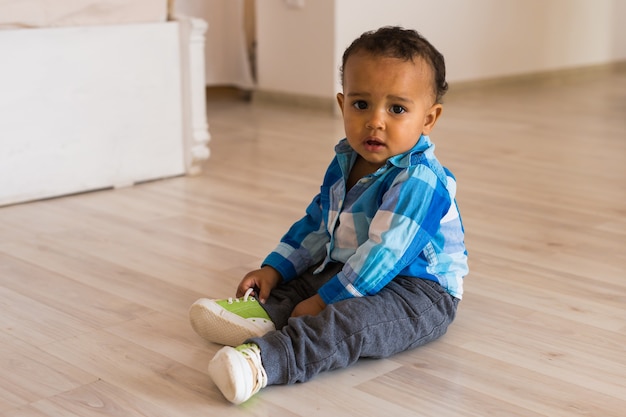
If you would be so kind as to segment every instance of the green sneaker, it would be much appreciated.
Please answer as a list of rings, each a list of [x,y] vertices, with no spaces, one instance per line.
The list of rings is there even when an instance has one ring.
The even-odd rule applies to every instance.
[[[241,345],[234,348],[228,346],[224,347],[218,351],[208,365],[208,372],[210,377],[227,400],[235,404],[240,404],[246,401],[261,389],[267,385],[267,375],[262,364],[259,347],[253,343]]]
[[[262,336],[271,331],[275,330],[275,326],[263,308],[255,298],[250,296],[252,289],[248,289],[243,298],[232,298],[219,300],[199,299],[190,307],[189,314],[191,326],[198,335],[211,342],[229,346],[236,346],[240,345],[249,338]]]

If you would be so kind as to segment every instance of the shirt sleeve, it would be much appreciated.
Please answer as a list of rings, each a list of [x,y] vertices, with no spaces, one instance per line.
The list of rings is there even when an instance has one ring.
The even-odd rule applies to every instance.
[[[424,165],[419,165],[412,170],[406,170],[396,178],[390,188],[384,193],[382,201],[370,224],[367,240],[358,247],[354,255],[349,258],[341,272],[320,288],[319,293],[323,300],[328,304],[349,298],[375,294],[384,287],[421,253],[439,229],[441,220],[450,207],[451,197],[445,186],[431,169]]]
[[[305,272],[308,268],[320,262],[326,254],[326,245],[330,239],[323,217],[320,194],[318,194],[308,206],[304,217],[294,224],[282,238],[275,250],[267,256],[263,263],[276,269],[281,275],[285,281],[291,280]]]

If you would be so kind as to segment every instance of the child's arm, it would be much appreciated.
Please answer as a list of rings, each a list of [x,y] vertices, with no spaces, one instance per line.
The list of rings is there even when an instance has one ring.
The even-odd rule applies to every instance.
[[[304,273],[308,268],[321,262],[327,254],[327,245],[330,241],[330,235],[327,229],[327,223],[329,214],[327,204],[323,204],[330,192],[329,188],[339,180],[343,175],[338,159],[334,157],[327,169],[321,187],[321,192],[315,196],[307,208],[305,216],[295,223],[282,238],[280,243],[273,252],[268,255],[262,264],[274,267],[281,275],[284,281],[288,281]]]
[[[272,267],[278,271],[284,281],[288,281],[298,276],[310,267],[322,261],[326,254],[326,244],[331,240],[325,226],[324,215],[320,202],[320,194],[318,194],[306,209],[306,215],[294,224],[282,238],[275,250],[266,257],[263,264]]]

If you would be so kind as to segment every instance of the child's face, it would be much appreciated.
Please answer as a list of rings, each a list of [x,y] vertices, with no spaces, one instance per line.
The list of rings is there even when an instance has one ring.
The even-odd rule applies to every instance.
[[[336,95],[342,112],[347,140],[354,150],[375,168],[382,166],[391,157],[408,151],[416,144],[422,134],[429,135],[442,111],[442,106],[435,103],[432,68],[420,57],[413,62],[394,58],[378,56],[362,52],[358,52],[348,58],[344,68],[343,92]]]

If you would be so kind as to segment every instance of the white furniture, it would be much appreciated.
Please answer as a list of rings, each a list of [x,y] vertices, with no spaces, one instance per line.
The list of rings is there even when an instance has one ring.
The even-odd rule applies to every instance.
[[[130,185],[138,182],[198,172],[202,161],[210,156],[207,144],[210,138],[205,113],[204,36],[207,26],[203,20],[183,17],[168,21],[142,23],[0,30],[0,206],[85,191]]]

